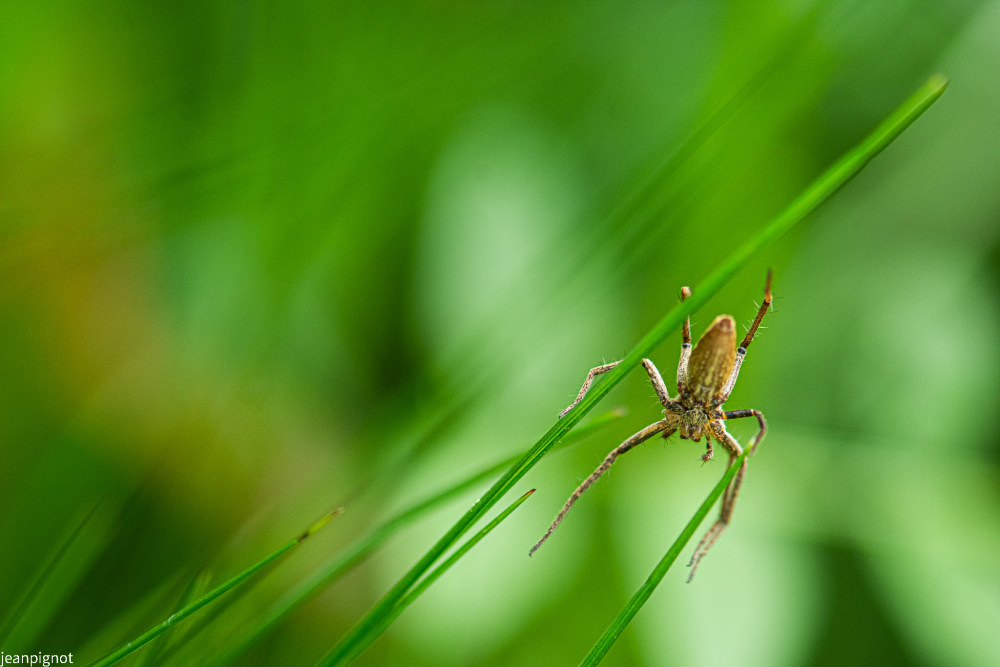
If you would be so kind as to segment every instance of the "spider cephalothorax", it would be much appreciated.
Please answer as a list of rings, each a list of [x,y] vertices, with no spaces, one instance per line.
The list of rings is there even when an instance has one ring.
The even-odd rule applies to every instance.
[[[692,350],[689,317],[684,324],[682,334],[683,342],[676,378],[678,397],[672,400],[660,374],[650,359],[641,359],[664,410],[664,418],[638,432],[608,454],[600,466],[575,490],[543,537],[528,553],[533,554],[552,533],[578,498],[612,465],[618,456],[657,434],[666,438],[677,431],[680,438],[698,442],[704,434],[706,441],[706,452],[700,459],[707,462],[713,458],[712,440],[720,442],[730,455],[730,463],[743,452],[742,446],[725,430],[724,420],[755,416],[761,428],[750,444],[751,454],[766,432],[766,423],[762,414],[756,409],[724,411],[722,407],[735,385],[746,351],[771,303],[771,276],[768,272],[764,299],[754,320],[740,346],[736,348],[735,321],[730,315],[718,315]],[[699,563],[729,522],[735,500],[746,472],[746,460],[725,491],[719,518],[700,542],[688,566],[692,567],[688,581],[692,579]],[[559,414],[563,417],[583,399],[596,376],[609,371],[621,362],[615,362],[591,369],[575,401]],[[681,300],[691,295],[690,289],[684,286],[681,291]]]

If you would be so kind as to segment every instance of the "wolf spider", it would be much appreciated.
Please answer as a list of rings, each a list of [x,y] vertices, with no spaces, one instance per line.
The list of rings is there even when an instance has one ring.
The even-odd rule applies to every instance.
[[[672,400],[661,376],[650,359],[642,358],[642,363],[663,406],[664,418],[642,429],[609,453],[599,467],[574,491],[545,534],[530,551],[530,556],[548,539],[580,496],[609,469],[617,457],[659,433],[665,438],[678,431],[680,438],[699,442],[703,434],[706,439],[706,451],[701,460],[708,463],[713,457],[713,440],[718,442],[728,451],[730,465],[744,450],[726,430],[723,420],[756,417],[760,429],[749,446],[751,455],[767,430],[766,422],[761,412],[754,409],[723,411],[722,406],[734,388],[746,351],[771,303],[771,272],[767,273],[764,299],[751,326],[739,347],[735,348],[735,320],[729,315],[718,315],[692,350],[689,317],[685,320],[682,331],[683,342],[676,378],[678,397]],[[691,569],[687,582],[692,580],[701,560],[717,540],[730,521],[735,501],[746,473],[747,464],[745,460],[723,494],[720,516],[701,540],[688,565]],[[621,361],[598,366],[590,370],[577,397],[558,417],[563,417],[584,398],[596,376],[608,372]],[[682,287],[681,301],[692,295],[689,287]]]

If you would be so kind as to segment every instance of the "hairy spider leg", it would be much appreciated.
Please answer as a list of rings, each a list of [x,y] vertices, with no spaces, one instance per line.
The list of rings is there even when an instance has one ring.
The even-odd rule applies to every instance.
[[[677,372],[676,382],[679,396],[685,394],[687,389],[687,369],[692,349],[690,325],[690,317],[687,317],[683,325],[682,332],[682,347]],[[681,287],[680,297],[682,302],[693,294],[688,286]]]
[[[747,463],[745,459],[743,463],[723,494],[722,505],[719,517],[699,543],[688,564],[691,569],[688,579],[688,584],[692,581],[697,570],[699,563],[715,543],[727,526],[731,518],[735,501],[746,473]],[[720,420],[714,420],[707,425],[714,438],[718,440],[727,450],[730,454],[729,465],[741,454],[743,450],[737,441],[725,430],[724,426]]]
[[[764,316],[772,304],[771,283],[772,274],[769,269],[767,276],[765,288],[765,297],[752,324],[737,350],[733,369],[729,378],[723,389],[713,402],[714,406],[721,406],[727,400],[735,385],[747,350],[754,338]]]
[[[763,415],[759,410],[753,409],[745,409],[741,410],[728,411],[724,413],[725,419],[735,419],[751,417],[756,417],[759,425],[759,431],[753,439],[749,447],[751,456],[755,451],[757,444],[762,440],[767,429],[767,424]]]
[[[676,430],[679,419],[669,412],[666,418],[642,429],[609,453],[600,465],[571,495],[544,535],[529,551],[529,557],[545,542],[558,526],[579,497],[608,470],[619,456],[652,437],[666,430]]]
[[[622,361],[617,361],[593,368],[589,371],[577,397],[569,406],[559,413],[558,418],[562,418],[578,405],[588,392],[596,376],[608,372],[619,365]],[[640,361],[645,369],[662,405],[666,406],[670,400],[667,388],[659,372],[651,360],[644,358]]]
[[[712,460],[714,455],[713,447],[712,443],[712,439],[708,432],[705,433],[706,443],[706,450],[705,454],[701,458],[702,462],[706,463]]]

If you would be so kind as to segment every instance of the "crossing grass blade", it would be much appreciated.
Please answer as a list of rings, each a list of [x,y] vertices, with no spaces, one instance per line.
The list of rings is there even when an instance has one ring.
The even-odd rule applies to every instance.
[[[516,500],[488,524],[460,547],[440,565],[432,571],[417,584],[381,622],[377,629],[379,635],[413,602],[461,558],[493,530],[526,500],[534,493],[535,489],[531,489]],[[355,645],[355,653],[348,654],[338,660],[351,660],[361,653],[367,646],[359,643]],[[319,664],[326,666],[333,657],[329,657]]]
[[[342,510],[337,509],[323,517],[298,536],[255,564],[171,615],[166,619],[93,663],[91,667],[105,667],[117,662],[158,637],[226,593],[243,583],[304,541],[328,523],[331,519],[340,514]]]
[[[518,457],[509,457],[414,505],[386,521],[342,551],[337,557],[283,597],[254,628],[246,633],[238,644],[227,649],[225,654],[210,663],[215,667],[220,667],[233,663],[255,644],[268,634],[297,609],[317,595],[363,560],[394,535],[448,501],[502,472],[513,464]],[[623,416],[624,412],[618,409],[597,416],[570,434],[558,445],[560,449],[575,443]]]
[[[50,622],[58,607],[56,602],[64,597],[85,575],[86,569],[99,552],[106,540],[113,511],[101,502],[97,502],[83,514],[47,557],[39,559],[41,566],[37,574],[31,579],[19,598],[7,603],[0,624],[0,647],[33,645],[38,634]]]
[[[142,663],[142,667],[147,667],[158,664],[164,664],[162,660],[170,642],[179,642],[179,636],[175,633],[162,635],[153,640],[146,652]],[[210,574],[206,571],[201,571],[192,577],[182,594],[176,607],[180,610],[187,606],[202,591],[206,589],[210,581]]]
[[[581,666],[590,666],[598,664],[630,622],[649,598],[713,506],[721,496],[748,454],[749,450],[742,453],[729,468],[719,482],[708,495],[646,580],[624,606],[581,663]]]

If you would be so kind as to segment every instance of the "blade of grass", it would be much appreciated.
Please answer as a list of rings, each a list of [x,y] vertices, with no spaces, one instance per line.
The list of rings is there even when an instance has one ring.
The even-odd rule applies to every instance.
[[[319,530],[342,511],[338,508],[313,524],[298,536],[255,564],[176,612],[163,621],[91,664],[94,667],[104,667],[111,665],[135,651],[248,579],[275,561]]]
[[[190,604],[197,594],[206,589],[210,581],[210,575],[205,571],[201,571],[191,578],[181,595],[176,606],[177,611]],[[180,640],[175,632],[173,635],[164,635],[154,639],[141,664],[145,667],[156,664],[163,664],[159,662],[169,641],[176,643]]]
[[[8,639],[19,623],[27,616],[28,610],[38,598],[40,593],[50,580],[54,572],[65,560],[72,547],[93,518],[100,504],[99,501],[91,507],[60,542],[49,556],[42,561],[43,565],[37,575],[29,583],[18,600],[9,605],[6,615],[0,623],[0,646],[10,646],[18,643]]]
[[[418,583],[413,588],[390,612],[382,621],[376,631],[380,634],[411,604],[462,557],[474,547],[534,493],[535,489],[531,489],[509,506],[488,524],[460,547],[456,551]],[[367,646],[358,644],[355,648],[357,652],[346,655],[346,660],[354,660]]]
[[[493,530],[531,496],[537,489],[531,489],[520,497],[499,514],[494,519],[459,548],[440,565],[417,584],[403,599],[390,616],[390,622],[422,594],[439,578],[480,541]]]
[[[625,628],[643,606],[702,522],[734,476],[748,454],[749,450],[742,453],[727,470],[723,477],[708,495],[646,580],[625,605],[580,664],[582,666],[597,665],[615,642]]]
[[[507,471],[478,500],[336,645],[324,665],[344,664],[348,655],[356,655],[378,635],[385,619],[415,582],[519,480],[591,409],[646,356],[680,326],[685,317],[699,308],[720,290],[750,257],[761,252],[790,230],[821,203],[846,183],[922,114],[944,91],[948,80],[936,75],[884,120],[874,131],[823,173],[776,217],[736,249],[693,289],[693,294],[668,312],[628,353],[620,364],[595,385],[575,409],[558,422]]]
[[[352,544],[342,553],[310,578],[300,584],[281,599],[255,629],[243,635],[239,643],[231,648],[221,657],[211,663],[217,667],[232,663],[270,632],[294,611],[310,600],[374,551],[397,532],[462,493],[508,468],[518,459],[520,455],[507,458],[424,500],[383,523],[374,530]],[[566,436],[559,444],[558,450],[581,440],[611,422],[622,417],[624,412],[621,408],[598,416]]]
[[[119,507],[110,499],[105,498],[94,503],[65,535],[47,556],[38,558],[41,567],[19,599],[10,603],[10,614],[5,622],[0,646],[11,649],[34,645],[87,575],[94,563],[99,559],[113,532]]]

